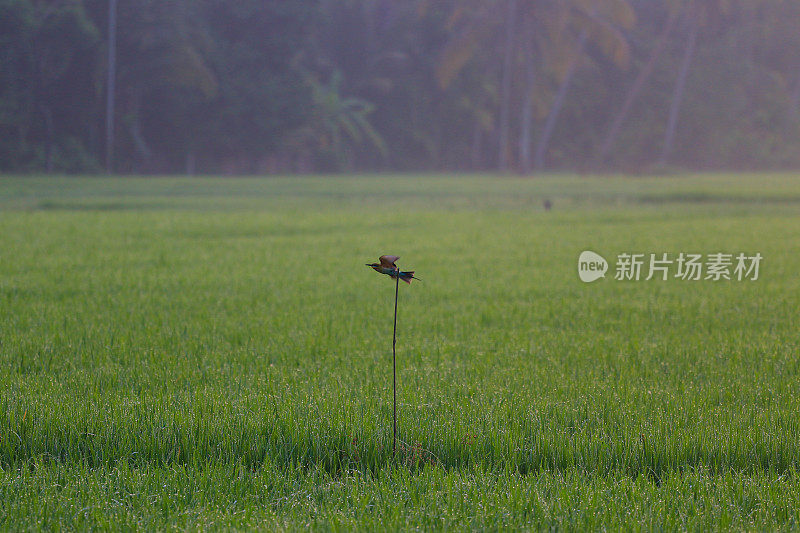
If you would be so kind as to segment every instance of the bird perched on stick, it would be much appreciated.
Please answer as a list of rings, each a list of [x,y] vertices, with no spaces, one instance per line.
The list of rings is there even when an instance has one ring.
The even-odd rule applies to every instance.
[[[412,278],[421,281],[419,278],[414,277],[414,271],[401,271],[395,263],[399,258],[398,256],[388,255],[384,255],[379,258],[379,263],[365,264],[378,272],[387,275],[393,278],[399,278],[410,285]]]

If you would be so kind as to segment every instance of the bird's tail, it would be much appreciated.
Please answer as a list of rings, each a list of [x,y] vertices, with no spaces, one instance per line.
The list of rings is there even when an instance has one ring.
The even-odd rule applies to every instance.
[[[415,280],[422,281],[418,278],[414,277],[414,271],[404,271],[406,272],[401,271],[399,274],[400,279],[409,284],[410,284],[412,279],[417,279]]]

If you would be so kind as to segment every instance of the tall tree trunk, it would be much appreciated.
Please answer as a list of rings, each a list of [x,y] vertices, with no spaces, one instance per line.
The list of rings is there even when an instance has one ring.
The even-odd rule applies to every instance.
[[[45,157],[46,173],[52,173],[54,169],[54,143],[55,131],[52,110],[48,105],[42,104],[41,108],[44,119],[46,136],[45,153]]]
[[[658,40],[647,61],[637,75],[625,98],[621,107],[609,129],[597,154],[595,162],[596,166],[602,166],[607,160],[613,146],[629,113],[645,84],[652,74],[655,65],[665,49],[670,35],[678,18],[678,13],[676,9],[669,15],[659,36]]]
[[[28,147],[28,142],[27,142],[29,127],[27,121],[20,121],[17,125],[17,143],[18,149],[12,156],[13,166],[19,165],[19,161],[23,154],[26,154]]]
[[[745,20],[740,20],[743,31],[742,39],[743,43],[743,48],[741,58],[746,68],[746,85],[748,92],[752,94],[757,88],[758,83],[755,77],[756,70],[755,65],[755,45],[757,30],[757,8],[745,1],[742,7],[743,12],[740,16]]]
[[[471,151],[471,164],[472,170],[481,170],[482,168],[481,148],[482,142],[482,134],[480,121],[476,119],[474,123]]]
[[[525,18],[525,69],[526,79],[521,116],[520,138],[519,143],[520,173],[527,175],[531,170],[531,151],[532,141],[531,137],[532,127],[533,95],[534,95],[536,78],[535,73],[535,66],[533,44],[533,24],[530,16]]]
[[[113,173],[114,143],[115,90],[116,70],[116,43],[117,21],[117,0],[109,0],[108,40],[108,65],[106,89],[106,150],[105,154],[106,172],[109,174]]]
[[[695,17],[689,15],[690,26],[689,33],[681,65],[678,74],[671,104],[669,117],[667,125],[663,147],[658,162],[662,165],[666,164],[673,148],[674,140],[677,127],[679,113],[682,102],[689,70],[695,54],[697,37],[699,32],[699,24]]]
[[[552,135],[569,87],[576,71],[588,37],[588,32],[584,29],[579,36],[575,54],[569,65],[565,76],[559,88],[552,106],[548,115],[537,145],[535,153],[535,166],[537,170],[543,170],[545,166],[545,158],[550,139]]]
[[[510,116],[511,82],[512,74],[513,51],[515,39],[515,20],[517,8],[517,0],[507,0],[507,7],[505,25],[506,36],[503,65],[501,88],[499,146],[498,164],[499,170],[504,171],[508,170],[509,152],[509,142],[510,134],[509,130]]]
[[[186,175],[193,176],[196,172],[196,151],[192,148],[187,150],[185,160],[185,171]]]
[[[520,172],[526,175],[530,173],[531,169],[531,147],[532,141],[531,137],[532,123],[533,94],[535,80],[535,76],[533,67],[528,65],[534,62],[531,58],[526,58],[526,93],[524,98],[521,116],[521,126],[519,146],[520,154]]]
[[[131,105],[131,111],[128,118],[128,128],[135,147],[141,158],[143,163],[143,168],[148,169],[152,156],[152,152],[147,143],[142,133],[140,115],[141,108],[142,92],[141,88],[132,88]]]
[[[796,79],[794,88],[791,97],[790,106],[791,114],[796,117],[800,111],[800,71],[799,71]]]

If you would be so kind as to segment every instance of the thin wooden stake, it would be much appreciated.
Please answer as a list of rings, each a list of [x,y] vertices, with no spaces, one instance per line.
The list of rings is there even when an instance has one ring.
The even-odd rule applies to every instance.
[[[396,291],[395,300],[394,317],[393,340],[393,454],[396,453],[397,429],[397,414],[396,391],[396,339],[397,317],[397,312],[399,289],[399,275],[396,278]]]

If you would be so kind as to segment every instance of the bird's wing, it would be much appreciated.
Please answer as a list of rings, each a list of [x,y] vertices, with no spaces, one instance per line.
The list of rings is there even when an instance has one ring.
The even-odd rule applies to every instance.
[[[397,268],[395,263],[399,258],[398,256],[388,255],[382,255],[379,259],[381,265],[387,268]]]

